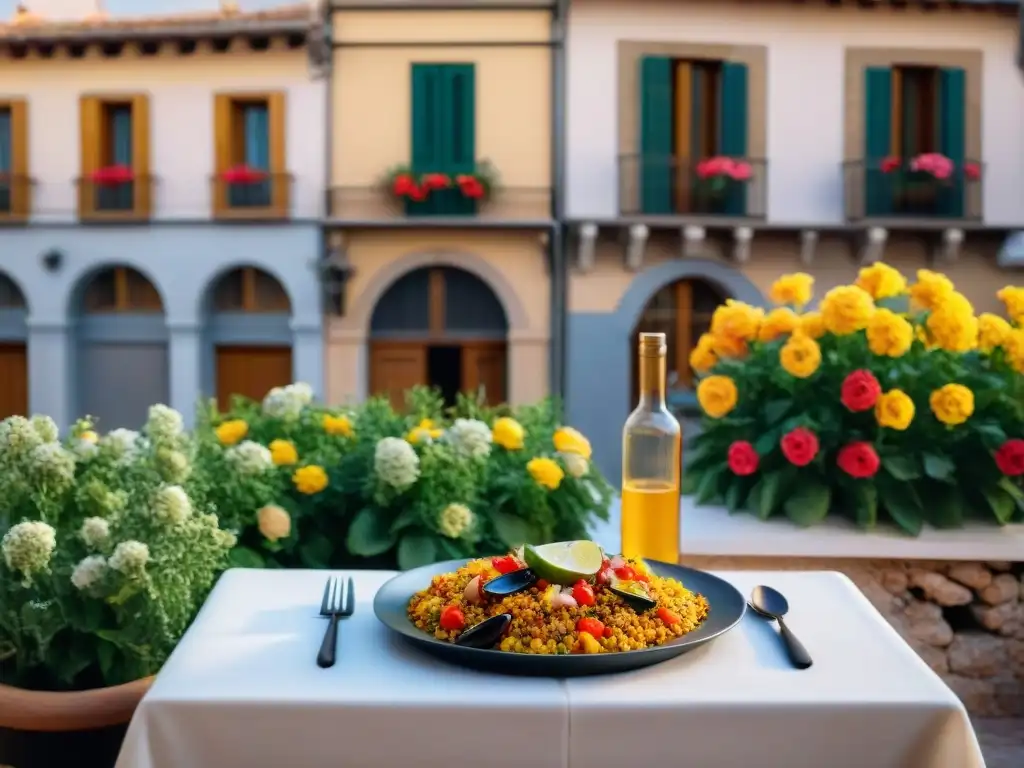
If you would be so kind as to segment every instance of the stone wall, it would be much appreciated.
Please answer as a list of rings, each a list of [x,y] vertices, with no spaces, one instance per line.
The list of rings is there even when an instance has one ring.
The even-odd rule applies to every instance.
[[[972,715],[986,717],[1024,717],[1024,563],[907,561],[682,556],[681,563],[706,570],[830,570],[844,572],[927,663],[956,691]]]

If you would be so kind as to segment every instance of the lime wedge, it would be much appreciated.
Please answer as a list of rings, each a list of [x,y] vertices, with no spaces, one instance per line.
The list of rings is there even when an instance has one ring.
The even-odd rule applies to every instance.
[[[540,578],[555,584],[570,585],[582,579],[589,579],[596,575],[602,565],[603,553],[599,545],[592,541],[580,540],[578,541],[553,543],[537,546],[525,545],[523,552],[523,558],[527,566]]]

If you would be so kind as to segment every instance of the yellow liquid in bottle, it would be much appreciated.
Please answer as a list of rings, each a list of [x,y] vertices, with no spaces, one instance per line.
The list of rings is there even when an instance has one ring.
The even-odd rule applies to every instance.
[[[634,480],[626,483],[622,490],[621,512],[622,552],[625,557],[639,557],[673,563],[679,561],[680,511],[680,493],[678,485],[669,482],[653,480]]]

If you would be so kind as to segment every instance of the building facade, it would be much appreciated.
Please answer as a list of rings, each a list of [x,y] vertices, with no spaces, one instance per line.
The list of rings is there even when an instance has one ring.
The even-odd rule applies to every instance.
[[[259,397],[272,386],[303,379],[322,393],[323,353],[320,279],[316,266],[320,253],[326,84],[310,80],[306,48],[308,7],[245,14],[229,3],[221,11],[139,19],[87,16],[88,7],[65,8],[67,20],[20,9],[0,33],[0,248],[0,413],[46,412],[65,425],[82,413],[98,417],[101,428],[138,427],[151,403],[166,402],[191,416],[200,397],[216,397],[224,405],[233,392]]]
[[[1017,4],[979,1],[965,9],[844,4],[742,3],[574,0],[567,25],[566,220],[570,229],[566,393],[570,421],[591,436],[601,467],[613,478],[620,472],[620,429],[635,401],[634,342],[638,331],[665,331],[669,338],[669,367],[676,399],[685,404],[692,379],[687,357],[719,303],[728,297],[763,305],[771,282],[785,272],[804,271],[814,275],[818,297],[835,285],[851,282],[863,264],[882,259],[912,276],[920,267],[944,270],[980,311],[997,310],[995,290],[1019,278],[997,256],[1008,234],[1024,221],[1024,148],[1019,129],[1024,97],[1014,58],[1018,39]],[[946,185],[914,185],[913,159],[937,153],[951,161]]]
[[[345,282],[337,287],[332,316],[327,319],[325,362],[328,399],[334,402],[358,401],[372,394],[386,394],[399,406],[403,391],[416,384],[436,385],[450,402],[458,392],[482,393],[490,403],[534,401],[550,393],[559,369],[561,297],[564,293],[553,188],[557,164],[552,139],[554,100],[553,72],[558,28],[554,5],[528,0],[435,3],[386,0],[332,0],[329,11],[332,54],[329,166],[331,175],[325,231],[333,269]]]

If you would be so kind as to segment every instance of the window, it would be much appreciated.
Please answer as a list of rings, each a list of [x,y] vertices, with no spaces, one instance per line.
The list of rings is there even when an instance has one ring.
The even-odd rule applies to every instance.
[[[278,280],[264,271],[249,266],[228,273],[221,278],[214,291],[213,301],[214,311],[219,312],[274,313],[290,313],[290,301],[284,289]]]
[[[0,274],[0,310],[25,309],[26,305],[25,297],[15,282],[5,275]]]
[[[258,94],[218,95],[215,102],[216,163],[214,189],[214,213],[220,216],[286,216],[288,209],[289,183],[286,165],[285,138],[285,105],[283,93]]]
[[[898,67],[893,70],[893,114],[897,117],[893,121],[892,154],[909,158],[924,153],[941,152],[938,117],[939,100],[938,96],[940,74],[938,68],[928,67]]]
[[[642,212],[650,214],[703,213],[743,215],[746,206],[743,185],[734,183],[713,200],[695,171],[700,161],[719,156],[744,159],[747,154],[747,68],[744,64],[701,59],[680,59],[658,56],[646,56],[641,59],[641,124],[639,169]]]
[[[451,176],[474,172],[476,168],[475,129],[475,68],[473,64],[413,64],[411,72],[412,88],[411,141],[412,152],[411,165],[413,174],[439,173]],[[473,215],[476,211],[476,202],[454,189],[435,190],[425,202],[408,202],[406,212],[410,215]]]
[[[150,215],[152,179],[149,174],[149,120],[148,97],[140,95],[106,97],[88,96],[81,98],[81,139],[82,175],[79,186],[79,205],[81,218],[144,218]]]
[[[153,313],[162,311],[162,301],[156,288],[143,274],[126,267],[116,267],[101,272],[94,277],[86,287],[83,298],[83,308],[86,313],[94,314],[117,313]]]
[[[30,185],[27,166],[27,121],[25,100],[0,102],[0,218],[23,217],[28,215]]]

